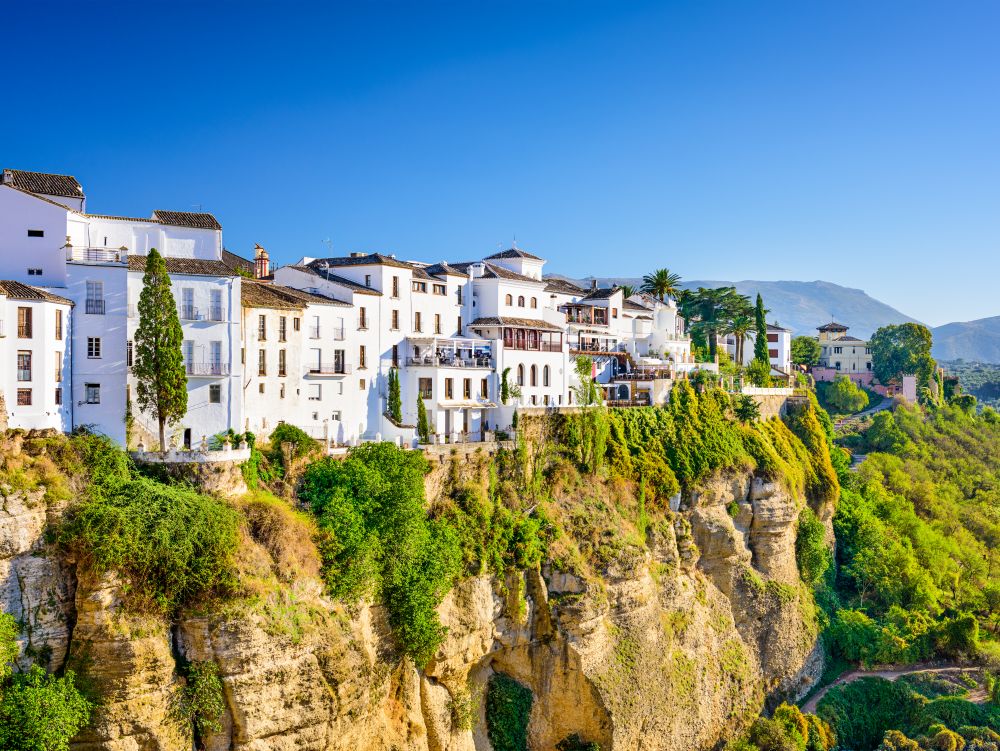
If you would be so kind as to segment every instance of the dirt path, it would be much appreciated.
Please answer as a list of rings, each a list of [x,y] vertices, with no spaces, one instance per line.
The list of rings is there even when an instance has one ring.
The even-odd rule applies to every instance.
[[[976,672],[981,669],[976,667],[942,666],[933,667],[927,664],[921,664],[895,670],[890,669],[882,670],[853,670],[842,675],[832,683],[824,687],[800,707],[803,712],[814,713],[819,702],[832,687],[848,684],[862,677],[879,677],[893,681],[902,676],[917,673],[953,673]],[[981,690],[970,692],[969,701],[980,702],[985,700],[985,693]]]
[[[835,422],[835,430],[840,430],[849,425],[859,422],[876,413],[882,411],[893,408],[893,399],[884,396],[881,402],[861,412],[849,416]]]

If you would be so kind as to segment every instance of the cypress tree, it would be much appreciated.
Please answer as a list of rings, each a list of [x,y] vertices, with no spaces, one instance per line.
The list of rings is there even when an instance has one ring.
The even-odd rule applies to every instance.
[[[400,385],[398,372],[395,368],[391,368],[388,377],[388,386],[389,390],[387,407],[390,418],[398,424],[402,424],[402,411]]]
[[[770,360],[768,352],[767,330],[766,315],[763,303],[762,297],[759,292],[756,297],[755,316],[755,327],[756,333],[754,345],[754,359],[759,360],[764,363],[770,365]]]
[[[431,432],[424,400],[418,394],[417,403],[417,431],[420,443],[429,445]]]
[[[187,412],[187,375],[182,352],[183,333],[165,262],[157,250],[153,247],[147,256],[142,290],[138,304],[139,322],[134,339],[135,353],[133,373],[136,379],[136,398],[140,410],[151,412],[158,422],[160,451],[166,450],[165,429],[167,424],[177,423]]]

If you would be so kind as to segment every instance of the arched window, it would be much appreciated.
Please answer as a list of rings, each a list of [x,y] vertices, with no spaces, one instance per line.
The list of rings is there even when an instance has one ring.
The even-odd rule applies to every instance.
[[[550,384],[550,369],[547,364],[543,369],[543,386],[548,387]]]
[[[525,300],[524,296],[519,296],[518,299],[518,307],[524,308],[525,304]]]
[[[530,301],[530,306],[533,310],[537,308],[537,298],[533,297],[532,297]]]
[[[519,364],[517,371],[517,383],[520,387],[524,385],[524,368],[523,364]]]
[[[507,306],[511,306],[513,303],[513,298],[511,294],[507,294],[505,298],[505,302]]]
[[[530,369],[530,384],[533,388],[537,386],[537,365],[532,365]]]

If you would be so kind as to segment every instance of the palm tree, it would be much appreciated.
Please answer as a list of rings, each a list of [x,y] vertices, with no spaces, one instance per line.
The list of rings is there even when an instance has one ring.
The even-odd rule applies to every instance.
[[[745,339],[748,333],[755,330],[755,319],[751,316],[745,313],[737,311],[727,323],[724,333],[735,335],[736,345],[735,361],[737,365],[742,366]]]
[[[714,361],[717,351],[719,335],[729,329],[734,318],[741,315],[749,316],[752,309],[749,299],[737,293],[734,287],[723,287],[721,288],[699,288],[693,296],[690,307],[698,321],[694,324],[695,330],[704,335],[708,343],[710,356]]]
[[[637,291],[636,288],[630,285],[622,285],[618,288],[621,290],[624,301],[635,295]]]
[[[682,278],[677,274],[670,272],[667,268],[662,268],[645,275],[642,282],[641,291],[651,294],[659,298],[660,302],[665,302],[667,296],[676,297],[680,290],[679,286]]]

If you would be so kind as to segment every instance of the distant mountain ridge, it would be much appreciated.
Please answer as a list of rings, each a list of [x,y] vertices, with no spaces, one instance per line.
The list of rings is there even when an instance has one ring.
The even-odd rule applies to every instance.
[[[935,358],[941,360],[955,360],[959,359],[990,363],[1000,363],[1000,315],[966,322],[953,322],[932,329],[933,343],[932,353]]]
[[[790,329],[797,335],[816,335],[816,327],[834,320],[850,327],[850,333],[861,338],[868,338],[878,327],[917,320],[872,297],[860,289],[850,288],[824,281],[769,281],[747,280],[732,282],[713,280],[690,280],[683,283],[686,288],[735,286],[739,293],[755,298],[758,292],[762,295],[766,306],[770,311],[768,319]],[[612,284],[641,286],[641,278],[615,277],[595,277],[599,286]],[[562,276],[587,289],[595,278],[574,279]]]

